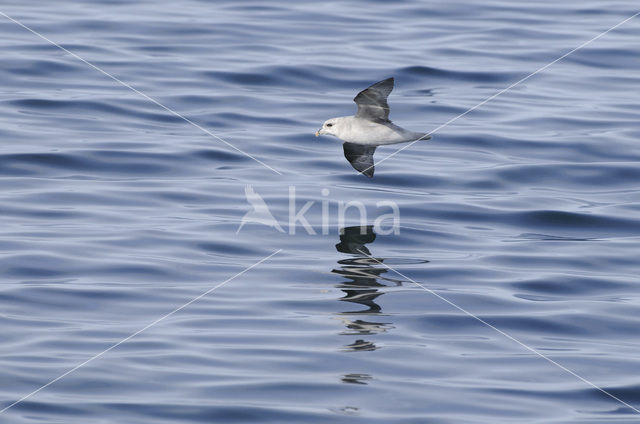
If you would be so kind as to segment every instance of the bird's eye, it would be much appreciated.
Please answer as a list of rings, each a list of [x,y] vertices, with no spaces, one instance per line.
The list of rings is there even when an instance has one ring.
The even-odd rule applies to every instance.
[[[332,123],[328,123],[327,126],[328,127],[332,127],[333,124]]]

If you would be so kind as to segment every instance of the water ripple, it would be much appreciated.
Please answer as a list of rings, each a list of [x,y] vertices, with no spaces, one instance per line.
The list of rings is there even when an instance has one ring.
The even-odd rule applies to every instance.
[[[3,330],[0,366],[0,409],[227,280],[222,286],[0,415],[3,422],[24,424],[37,422],[412,423],[521,423],[634,422],[638,414],[429,293],[437,293],[630,404],[638,406],[638,249],[640,245],[640,180],[637,25],[633,20],[443,128],[429,142],[417,143],[378,164],[373,180],[357,175],[344,159],[339,141],[312,135],[325,119],[355,112],[354,94],[372,82],[394,75],[397,84],[389,100],[393,122],[416,131],[431,131],[633,13],[628,2],[507,2],[417,2],[410,0],[326,4],[243,1],[126,2],[118,0],[58,3],[7,1],[1,10],[282,173],[275,173],[6,19],[0,23],[4,90],[0,96],[0,320]],[[258,193],[284,231],[256,222],[241,222],[250,209],[245,186]],[[389,200],[401,211],[398,232],[385,232],[373,225]],[[368,218],[361,220],[355,207],[340,221],[338,209],[350,201],[362,202]],[[283,252],[234,279],[226,280],[279,248]],[[378,162],[403,146],[381,146],[375,154]],[[311,235],[296,215],[306,203]]]

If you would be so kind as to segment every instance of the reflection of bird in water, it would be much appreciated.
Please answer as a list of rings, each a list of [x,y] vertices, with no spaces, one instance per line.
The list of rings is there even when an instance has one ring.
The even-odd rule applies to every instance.
[[[358,339],[360,340],[357,340],[353,343],[345,346],[346,350],[357,351],[372,351],[377,349],[377,346],[372,342],[364,340]]]
[[[346,335],[369,335],[374,334],[383,333],[392,328],[394,328],[387,323],[372,322],[361,320],[356,320],[352,321],[344,318],[340,318],[345,326],[348,330],[340,333]]]
[[[373,377],[371,375],[362,373],[349,373],[351,374],[346,374],[342,376],[342,381],[346,383],[366,385],[366,381],[372,379]]]
[[[355,259],[349,259],[338,261],[342,268],[332,270],[333,273],[340,274],[353,281],[345,282],[344,287],[383,287],[386,285],[379,282],[378,280],[388,281],[397,286],[402,285],[402,280],[381,276],[389,271],[383,268],[376,268],[370,265],[377,265],[383,262],[384,258],[377,258],[373,260],[369,258],[359,258]]]
[[[387,102],[387,98],[393,89],[395,79],[389,78],[372,85],[358,94],[354,99],[358,108],[355,116],[333,118],[325,121],[321,129],[316,132],[316,136],[327,134],[335,136],[343,141],[344,156],[356,170],[369,177],[373,177],[374,171],[373,155],[377,146],[420,140],[427,140],[431,138],[428,134],[410,131],[393,124],[389,119],[390,108]]]
[[[369,255],[370,253],[368,249],[363,245],[374,242],[375,241],[376,235],[373,230],[372,224],[367,226],[355,226],[342,228],[340,231],[340,243],[336,245],[336,249],[340,252],[344,253],[357,254],[362,255],[363,253]]]
[[[368,307],[367,310],[348,312],[343,312],[343,314],[375,314],[380,312],[381,308],[375,301],[375,299],[384,293],[377,290],[378,289],[364,290],[359,288],[351,290],[342,288],[345,296],[338,300],[359,304]]]
[[[387,269],[371,266],[378,263],[362,256],[370,252],[364,245],[374,241],[376,237],[372,226],[355,226],[340,229],[340,241],[335,248],[340,252],[358,255],[358,257],[340,260],[341,268],[332,270],[333,273],[343,276],[349,280],[338,285],[346,295],[339,300],[366,306],[368,309],[359,311],[343,312],[342,315],[354,315],[377,314],[381,313],[381,308],[374,300],[385,293],[377,289],[386,286],[378,281],[380,274],[387,273]],[[388,323],[380,322],[372,322],[361,320],[352,320],[341,318],[348,330],[342,333],[346,335],[369,335],[382,333],[392,328]],[[373,342],[360,339],[349,345],[345,346],[346,351],[367,351],[376,350],[377,346]]]
[[[340,241],[336,246],[337,251],[354,256],[339,260],[340,269],[332,269],[332,273],[345,277],[348,281],[343,281],[337,286],[346,294],[338,300],[366,306],[366,310],[343,312],[336,318],[341,319],[346,328],[340,334],[361,337],[377,337],[393,328],[392,323],[367,321],[360,319],[351,319],[358,315],[367,315],[372,318],[381,318],[382,314],[382,307],[376,302],[388,289],[402,285],[403,281],[383,276],[388,270],[381,266],[383,262],[391,260],[383,258],[374,258],[365,245],[373,242],[377,238],[372,226],[357,226],[342,228],[340,232]],[[363,338],[344,346],[344,350],[349,352],[372,351],[379,349],[374,340],[367,340]],[[366,380],[373,378],[367,374],[345,374],[341,380],[346,383],[367,384]],[[420,260],[420,263],[429,262]]]
[[[252,209],[247,212],[243,217],[240,225],[236,233],[238,233],[245,223],[259,223],[276,228],[279,232],[284,232],[284,230],[277,221],[270,211],[264,200],[262,198],[250,185],[245,185],[245,192],[246,198]]]

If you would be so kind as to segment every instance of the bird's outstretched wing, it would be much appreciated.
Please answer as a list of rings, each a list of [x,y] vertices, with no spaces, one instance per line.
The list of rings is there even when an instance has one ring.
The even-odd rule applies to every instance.
[[[369,146],[346,142],[343,144],[344,156],[356,170],[371,178],[374,173],[374,163],[373,156],[377,146]]]
[[[357,104],[358,108],[356,115],[357,118],[361,118],[380,123],[390,122],[389,117],[390,108],[387,102],[387,98],[393,89],[394,85],[394,78],[392,77],[376,83],[361,92],[354,98],[354,102]]]

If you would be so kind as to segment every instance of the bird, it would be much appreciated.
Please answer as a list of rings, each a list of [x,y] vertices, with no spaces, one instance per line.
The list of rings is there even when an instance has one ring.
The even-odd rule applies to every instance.
[[[273,227],[280,232],[285,232],[278,222],[272,214],[262,197],[255,191],[251,185],[245,185],[245,194],[247,201],[251,206],[251,208],[243,217],[240,225],[236,233],[237,235],[245,224],[250,222],[262,224]]]
[[[421,140],[427,140],[432,137],[427,133],[409,131],[396,125],[389,120],[389,114],[390,110],[387,99],[394,86],[394,78],[392,77],[373,84],[357,94],[353,100],[357,105],[357,113],[353,116],[337,117],[326,120],[320,129],[315,133],[316,137],[323,135],[332,135],[342,140],[344,155],[354,169],[368,177],[373,177],[374,171],[374,165],[373,156],[377,146],[391,144]]]

